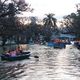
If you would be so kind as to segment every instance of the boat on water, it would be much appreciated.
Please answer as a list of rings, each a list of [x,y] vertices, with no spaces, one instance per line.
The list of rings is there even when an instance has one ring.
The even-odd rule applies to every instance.
[[[57,48],[61,49],[66,47],[67,46],[63,43],[58,43],[54,42],[50,42],[49,41],[48,46],[55,48]]]
[[[4,61],[4,60],[9,61],[14,61],[18,60],[29,59],[30,57],[30,52],[23,52],[15,56],[11,56],[4,54],[1,55],[1,60]]]

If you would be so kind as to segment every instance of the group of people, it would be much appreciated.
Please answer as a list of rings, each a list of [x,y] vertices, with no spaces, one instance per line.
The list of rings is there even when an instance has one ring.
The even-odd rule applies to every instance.
[[[6,55],[12,56],[13,57],[22,53],[22,49],[19,47],[18,47],[14,50],[15,49],[11,50],[8,50],[6,53]]]

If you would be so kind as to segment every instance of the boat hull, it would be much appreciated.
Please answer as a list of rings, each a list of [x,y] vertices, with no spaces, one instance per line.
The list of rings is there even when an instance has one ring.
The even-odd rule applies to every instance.
[[[13,57],[11,56],[5,55],[1,55],[1,60],[4,61],[2,60],[10,61],[14,61],[18,60],[29,59],[30,57],[30,52],[26,53],[23,53],[19,55]]]
[[[58,43],[50,42],[49,41],[48,46],[55,48],[60,48],[61,49],[66,47],[66,44],[62,43]]]

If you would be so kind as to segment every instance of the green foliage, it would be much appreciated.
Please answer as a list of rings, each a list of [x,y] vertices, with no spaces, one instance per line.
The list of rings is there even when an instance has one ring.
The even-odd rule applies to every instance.
[[[16,15],[22,13],[20,12],[28,11],[32,11],[32,9],[31,9],[29,4],[25,3],[25,1],[19,0],[20,1],[12,0],[11,1],[9,4],[9,0],[3,0],[5,1],[1,0],[0,1],[0,36],[2,37],[3,43],[2,42],[3,46],[7,40],[7,38],[9,38],[15,36],[16,39],[16,37],[20,32],[20,30],[18,26],[17,27],[16,19]]]
[[[32,12],[33,10],[34,9],[30,8],[30,5],[26,3],[24,2],[26,1],[18,0],[20,1],[12,0],[11,0],[10,4],[8,1],[10,0],[4,0],[4,2],[1,0],[0,5],[0,17],[4,17],[11,14],[16,15],[14,14],[19,14],[24,11],[28,11]]]
[[[44,25],[43,32],[44,37],[45,35],[45,40],[48,41],[50,41],[51,37],[53,33],[57,28],[56,22],[57,22],[56,18],[52,17],[55,15],[51,13],[50,14],[46,14],[46,16],[43,20]]]
[[[55,28],[56,26],[56,18],[52,17],[55,15],[51,13],[50,14],[46,14],[47,17],[43,19],[44,25],[46,27],[50,26],[48,27],[52,28],[51,27]]]
[[[77,13],[71,13],[71,14],[64,17],[64,19],[65,25],[68,30],[69,33],[72,33],[76,35],[76,36],[80,36],[80,13],[78,9]]]

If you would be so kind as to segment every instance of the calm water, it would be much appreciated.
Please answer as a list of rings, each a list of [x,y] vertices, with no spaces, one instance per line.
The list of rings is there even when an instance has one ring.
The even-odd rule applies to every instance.
[[[30,46],[31,56],[31,58],[27,60],[18,61],[12,62],[2,62],[5,64],[0,63],[0,80],[80,80],[80,61],[76,58],[79,58],[80,51],[75,48],[71,46],[67,46],[67,48],[65,49],[55,49],[43,46],[37,45],[32,45],[34,46]],[[32,56],[37,55],[39,56],[39,59],[36,59]]]

